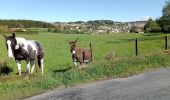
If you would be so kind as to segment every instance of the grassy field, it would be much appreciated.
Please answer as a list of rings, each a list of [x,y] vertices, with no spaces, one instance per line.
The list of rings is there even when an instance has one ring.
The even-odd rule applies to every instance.
[[[17,68],[16,64],[14,60],[7,60],[7,54],[5,44],[3,37],[4,36],[0,36],[0,67],[3,67],[5,65],[9,67],[11,72],[7,75],[1,73],[0,80],[0,99],[12,99],[23,98],[47,91],[55,88],[62,85],[67,86],[74,85],[80,83],[97,80],[111,78],[120,77],[124,77],[140,73],[149,69],[153,69],[161,67],[165,67],[170,66],[170,52],[164,52],[164,38],[165,34],[155,34],[151,35],[147,34],[131,34],[127,33],[121,34],[105,34],[101,35],[75,34],[59,34],[42,33],[33,35],[35,34],[28,35],[20,34],[16,35],[20,37],[24,37],[27,39],[39,40],[44,45],[45,49],[45,55],[44,59],[45,69],[45,73],[42,77],[39,68],[37,73],[36,71],[29,79],[25,80],[20,76],[17,75]],[[82,70],[80,70],[76,67],[74,67],[72,61],[68,43],[67,40],[70,41],[74,40],[79,37],[78,44],[79,47],[88,48],[91,41],[92,44],[94,60],[93,63],[89,64],[90,68]],[[137,58],[135,55],[135,44],[134,39],[139,38],[139,55]],[[110,60],[105,59],[109,53],[113,53],[113,58]],[[22,72],[26,72],[26,65],[23,60]]]

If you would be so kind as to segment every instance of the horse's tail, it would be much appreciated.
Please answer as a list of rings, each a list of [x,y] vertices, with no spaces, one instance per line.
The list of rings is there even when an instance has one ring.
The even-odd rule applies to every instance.
[[[42,44],[37,41],[35,41],[35,42],[37,46],[37,52],[38,50],[37,55],[38,65],[40,69],[41,67],[42,72],[42,76],[44,72],[44,65],[43,61],[44,53],[44,49],[42,45]]]
[[[39,68],[41,68],[41,60],[39,59],[37,60]]]
[[[93,59],[92,50],[92,46],[90,42],[90,49],[91,57],[91,61],[93,60],[92,57]]]
[[[42,65],[41,67],[42,63],[41,65],[42,62],[40,61],[43,59],[44,55],[44,49],[42,45],[42,44],[37,41],[35,41],[37,48],[37,55],[38,65],[41,69]]]

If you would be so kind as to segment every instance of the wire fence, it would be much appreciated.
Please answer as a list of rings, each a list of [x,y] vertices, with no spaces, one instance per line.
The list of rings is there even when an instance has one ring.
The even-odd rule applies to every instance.
[[[135,55],[138,56],[140,51],[139,46],[139,42],[144,41],[148,41],[159,40],[163,40],[164,42],[163,46],[164,44],[164,51],[166,51],[167,53],[168,49],[168,40],[170,39],[169,36],[165,35],[166,36],[152,37],[148,37],[136,38],[130,41],[134,41],[135,45]]]

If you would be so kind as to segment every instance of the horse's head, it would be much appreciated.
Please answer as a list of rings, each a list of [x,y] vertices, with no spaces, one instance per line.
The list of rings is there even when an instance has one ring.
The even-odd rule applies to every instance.
[[[14,57],[14,51],[17,44],[16,38],[15,37],[15,33],[14,33],[10,36],[6,36],[4,33],[3,35],[6,41],[6,45],[8,53],[8,58],[10,59]]]
[[[76,43],[78,39],[78,37],[75,41],[71,41],[69,42],[70,48],[71,53],[74,54],[76,52],[74,51],[76,47]]]

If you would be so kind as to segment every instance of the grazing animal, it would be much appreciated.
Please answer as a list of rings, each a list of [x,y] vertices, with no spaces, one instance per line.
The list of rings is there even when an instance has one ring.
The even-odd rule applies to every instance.
[[[78,38],[74,41],[69,42],[71,54],[72,54],[72,58],[75,66],[77,66],[77,62],[81,63],[79,64],[82,65],[82,63],[89,62],[93,61],[92,60],[92,51],[91,42],[90,44],[90,48],[86,49],[82,48],[78,48],[76,44],[76,43],[78,39]],[[80,67],[79,67],[80,69],[82,68]]]
[[[6,45],[8,54],[8,58],[10,59],[14,57],[18,67],[19,75],[21,75],[21,62],[19,61],[24,60],[27,62],[27,68],[28,74],[33,73],[35,67],[35,63],[36,59],[37,59],[39,67],[40,67],[42,71],[42,76],[43,74],[44,69],[43,58],[44,54],[43,47],[38,41],[32,40],[27,40],[23,38],[19,37],[16,37],[15,34],[14,32],[11,36],[6,36],[4,33],[3,35],[6,41]]]

